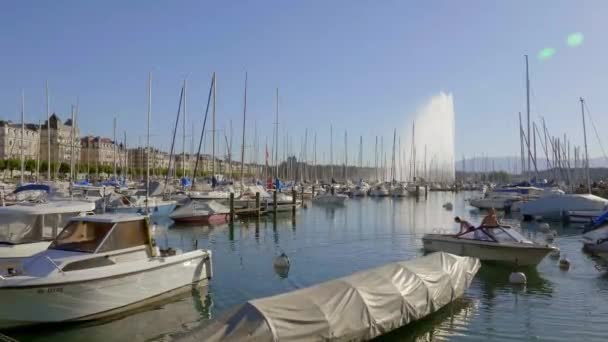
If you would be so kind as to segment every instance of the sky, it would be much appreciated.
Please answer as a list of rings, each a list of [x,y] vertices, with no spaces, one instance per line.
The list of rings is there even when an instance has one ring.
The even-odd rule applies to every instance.
[[[81,133],[112,137],[112,117],[117,117],[119,137],[126,133],[129,146],[145,142],[148,74],[152,73],[152,143],[168,151],[182,83],[187,78],[187,135],[200,135],[211,74],[217,72],[217,111],[218,149],[223,149],[231,120],[233,124],[233,155],[238,156],[241,136],[244,78],[248,72],[247,135],[247,155],[251,157],[254,129],[256,125],[261,146],[258,159],[262,159],[265,141],[272,142],[275,90],[279,88],[279,125],[281,142],[289,135],[293,152],[298,154],[306,129],[309,133],[307,158],[312,159],[312,139],[317,134],[317,161],[329,160],[329,125],[334,126],[334,159],[344,158],[344,132],[348,132],[349,162],[358,160],[359,136],[363,136],[365,161],[374,163],[374,136],[383,136],[387,150],[395,130],[405,141],[414,118],[437,94],[452,94],[455,116],[455,155],[459,157],[519,155],[518,112],[525,112],[524,54],[530,55],[530,68],[532,121],[544,117],[551,134],[570,137],[574,144],[583,145],[579,97],[584,96],[597,128],[608,126],[608,101],[604,84],[608,71],[608,45],[606,41],[608,6],[606,1],[515,0],[507,1],[389,1],[162,1],[57,1],[10,1],[0,3],[0,119],[19,120],[22,90],[25,94],[25,121],[35,122],[46,119],[44,85],[48,80],[51,110],[67,120],[71,105],[79,104]],[[591,156],[603,155],[593,132],[588,138]],[[579,32],[585,37],[580,45],[571,48],[567,43],[567,35]],[[542,49],[552,48],[555,54],[541,61],[538,56]]]

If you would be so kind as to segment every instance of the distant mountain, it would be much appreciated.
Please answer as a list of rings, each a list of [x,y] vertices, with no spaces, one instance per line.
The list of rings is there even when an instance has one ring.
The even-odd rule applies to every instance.
[[[480,157],[472,158],[467,158],[464,160],[458,160],[455,164],[456,171],[477,172],[506,171],[510,173],[519,174],[521,171],[521,162],[519,157],[488,157],[484,158]],[[590,158],[590,167],[608,167],[608,162],[605,158],[602,157],[598,158]],[[537,165],[539,170],[547,170],[547,160],[544,158],[539,158]]]

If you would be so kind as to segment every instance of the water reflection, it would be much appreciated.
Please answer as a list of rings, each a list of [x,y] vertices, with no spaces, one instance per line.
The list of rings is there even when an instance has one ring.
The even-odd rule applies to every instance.
[[[411,341],[435,341],[446,340],[455,335],[461,335],[466,334],[467,327],[480,306],[479,301],[468,297],[464,297],[458,299],[432,314],[421,320],[414,322],[375,339],[376,342]]]

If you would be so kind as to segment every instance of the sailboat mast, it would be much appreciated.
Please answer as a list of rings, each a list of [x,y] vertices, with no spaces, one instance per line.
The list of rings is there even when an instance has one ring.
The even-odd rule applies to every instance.
[[[116,117],[114,117],[113,120],[113,148],[114,146],[113,153],[113,166],[114,180],[118,179],[117,178],[117,158],[116,160],[117,155],[117,151],[116,132]]]
[[[184,112],[183,119],[183,127],[182,148],[182,177],[186,178],[186,134],[187,106],[186,96],[187,92],[187,82],[188,81],[184,80],[184,95],[183,112]]]
[[[240,178],[241,186],[243,186],[244,182],[244,169],[245,147],[245,140],[246,134],[245,136],[246,120],[247,98],[247,86],[248,76],[246,71],[245,78],[244,97],[243,116],[242,135],[241,158],[241,163]]]
[[[376,182],[379,182],[378,165],[378,136],[376,136],[375,139],[375,164]]]
[[[47,121],[47,180],[51,181],[51,149],[50,116],[49,94],[48,89],[48,81],[46,81],[45,84],[46,103]]]
[[[530,139],[530,89],[529,72],[528,59],[528,55],[525,55],[526,75],[526,102],[527,124],[527,131],[526,135],[528,142]],[[527,167],[527,171],[530,172],[531,168],[531,157],[529,152],[528,154]],[[529,151],[530,148],[529,143],[527,146]],[[528,178],[530,177],[529,173],[528,175],[527,174]]]
[[[74,150],[75,128],[75,115],[74,106],[72,106],[71,109],[71,124],[70,145],[71,149],[70,162],[70,181],[72,182],[74,179],[74,167],[75,159]]]
[[[25,103],[24,90],[22,90],[21,103],[21,132],[20,153],[20,161],[21,165],[20,174],[20,183],[23,184],[24,182],[24,173],[25,169],[24,158],[24,142],[25,126],[24,119]]]
[[[213,79],[214,77],[213,96],[212,121],[212,177],[216,176],[215,175],[215,147],[216,125],[216,94],[217,82],[216,75],[214,72]]]
[[[345,147],[345,162],[344,175],[344,179],[346,183],[348,176],[348,158],[347,139],[347,131],[345,131],[344,139]]]
[[[394,182],[396,178],[396,167],[395,163],[396,163],[395,157],[396,137],[396,127],[394,130],[393,145],[392,156],[391,175],[391,181]]]
[[[146,148],[146,213],[148,213],[148,201],[150,186],[150,132],[151,110],[151,98],[152,94],[151,87],[151,72],[149,73],[148,88],[148,102],[147,121],[147,125]]]
[[[585,157],[586,177],[587,183],[588,193],[591,194],[591,184],[589,168],[589,160],[588,149],[586,133],[585,112],[584,111],[584,99],[580,96],[581,110],[583,126],[584,139],[585,153]]]
[[[330,170],[332,181],[334,177],[333,162],[333,127],[334,126],[330,125]]]
[[[275,153],[275,160],[276,166],[275,164],[276,169],[275,173],[277,178],[279,177],[279,171],[278,150],[278,138],[279,140],[278,130],[279,120],[278,122],[279,112],[279,88],[276,88],[276,100],[275,107],[276,109],[275,127],[276,141],[275,139],[276,144]]]

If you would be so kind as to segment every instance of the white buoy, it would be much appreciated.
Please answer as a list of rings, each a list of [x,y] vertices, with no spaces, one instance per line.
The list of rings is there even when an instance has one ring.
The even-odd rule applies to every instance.
[[[453,204],[450,202],[448,202],[444,204],[443,207],[444,208],[447,210],[452,210],[453,208]]]
[[[515,284],[522,285],[527,283],[527,279],[525,274],[522,272],[512,272],[509,277],[509,281],[511,284]]]
[[[550,225],[547,223],[540,223],[538,227],[539,227],[539,231],[543,232],[544,233],[548,233],[552,230],[550,230]]]
[[[290,261],[288,257],[285,253],[282,253],[282,254],[274,258],[273,265],[275,268],[289,268],[290,266]]]
[[[561,253],[559,248],[557,248],[549,254],[550,258],[555,259],[559,259]]]
[[[570,267],[570,261],[566,258],[561,258],[559,262],[559,268],[563,270],[568,270]]]
[[[282,254],[274,258],[273,265],[276,274],[280,276],[279,277],[283,278],[287,278],[290,268],[290,260],[288,256],[283,252]]]

